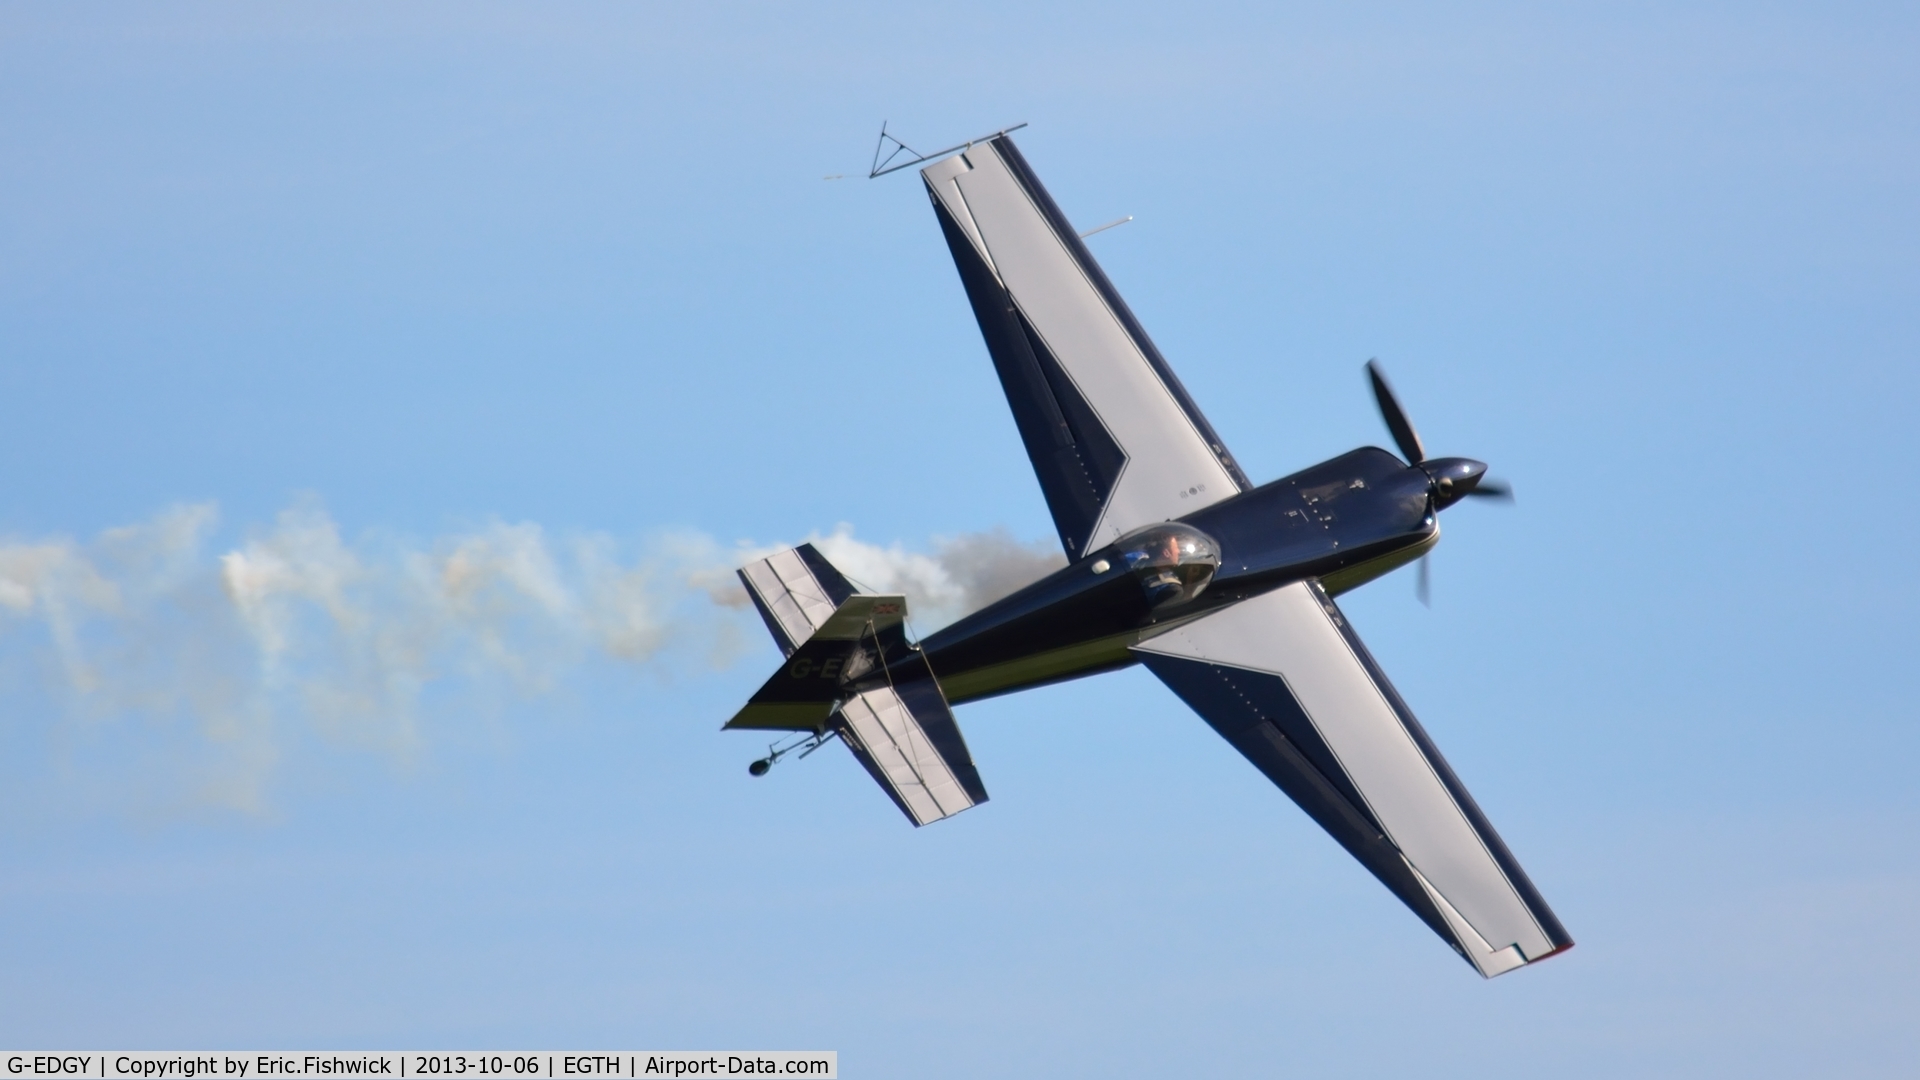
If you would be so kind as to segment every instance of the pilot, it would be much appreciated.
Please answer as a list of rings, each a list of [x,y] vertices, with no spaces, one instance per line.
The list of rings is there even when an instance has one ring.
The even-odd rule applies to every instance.
[[[1157,572],[1142,580],[1151,605],[1156,606],[1177,598],[1184,589],[1184,585],[1175,569],[1180,563],[1181,554],[1179,534],[1169,530],[1160,539],[1159,550],[1152,553],[1157,556],[1153,565]]]
[[[1164,542],[1161,554],[1162,560],[1169,565],[1179,565],[1181,553],[1178,533],[1168,531],[1164,536]]]

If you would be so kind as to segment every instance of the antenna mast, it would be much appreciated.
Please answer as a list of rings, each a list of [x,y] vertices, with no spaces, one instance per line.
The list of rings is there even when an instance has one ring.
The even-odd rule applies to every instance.
[[[1027,126],[1026,121],[960,144],[930,153],[922,154],[909,147],[887,131],[884,120],[869,172],[869,180],[957,152],[963,152],[976,144],[995,139]],[[902,154],[912,155],[909,160],[894,162]],[[893,148],[887,151],[889,141]]]

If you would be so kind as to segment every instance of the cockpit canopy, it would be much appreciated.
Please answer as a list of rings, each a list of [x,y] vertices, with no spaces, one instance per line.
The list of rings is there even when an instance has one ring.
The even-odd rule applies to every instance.
[[[1209,535],[1191,526],[1175,522],[1167,522],[1138,529],[1121,537],[1114,545],[1120,565],[1129,570],[1145,589],[1150,606],[1156,608],[1184,603],[1197,597],[1209,584],[1220,563],[1219,546]]]

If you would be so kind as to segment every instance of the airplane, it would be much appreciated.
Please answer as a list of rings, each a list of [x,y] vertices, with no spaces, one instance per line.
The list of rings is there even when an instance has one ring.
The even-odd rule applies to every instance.
[[[1144,665],[1478,971],[1489,978],[1568,950],[1573,941],[1343,615],[1335,597],[1424,556],[1440,539],[1438,514],[1468,497],[1507,494],[1475,459],[1429,456],[1377,364],[1366,371],[1399,456],[1367,446],[1262,485],[1251,483],[1005,131],[929,156],[920,173],[1070,564],[918,641],[908,639],[906,596],[860,591],[809,543],[748,563],[738,575],[786,660],[724,728],[788,733],[748,770],[757,777],[792,750],[804,757],[837,737],[917,827],[983,804],[988,796],[951,709],[966,702],[1132,666]]]

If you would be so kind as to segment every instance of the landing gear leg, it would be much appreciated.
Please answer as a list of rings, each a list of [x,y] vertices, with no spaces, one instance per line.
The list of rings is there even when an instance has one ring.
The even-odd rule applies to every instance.
[[[786,745],[770,744],[769,753],[766,757],[753,761],[748,767],[749,774],[754,777],[765,776],[774,764],[791,752],[799,751],[799,757],[803,759],[839,734],[838,729],[823,729],[804,736],[798,741]]]

